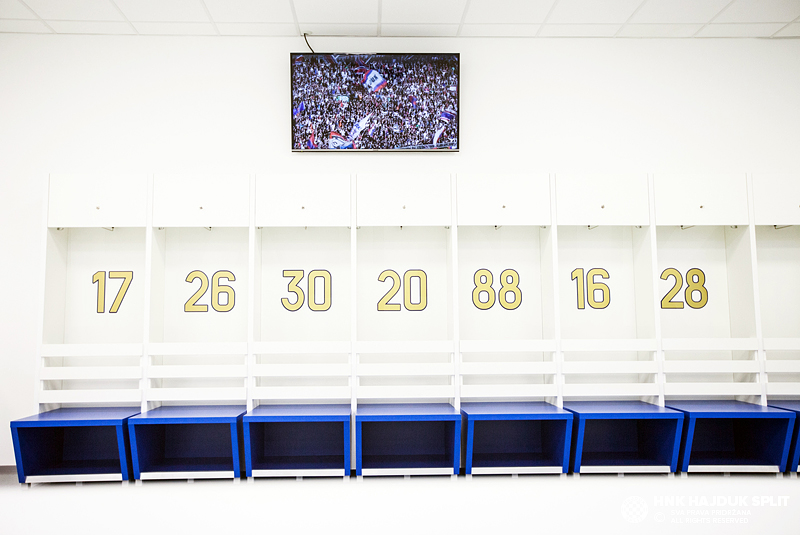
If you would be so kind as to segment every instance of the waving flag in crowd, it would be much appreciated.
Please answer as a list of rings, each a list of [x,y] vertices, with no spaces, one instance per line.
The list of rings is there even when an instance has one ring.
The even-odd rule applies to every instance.
[[[440,115],[440,119],[448,123],[453,120],[454,120],[457,114],[458,113],[450,108],[446,108],[448,109],[443,110]]]
[[[437,129],[433,137],[432,142],[433,144],[437,144],[439,139],[444,131],[446,127],[444,125]]]
[[[313,126],[313,124],[310,128],[311,131],[310,136],[307,142],[307,148],[312,149],[316,149],[319,147],[318,146],[315,139],[315,134]]]
[[[351,129],[348,135],[347,139],[351,140],[351,141],[355,140],[366,127],[370,120],[373,114],[370,113],[355,124]]]
[[[337,132],[331,132],[329,138],[329,148],[334,149],[351,149],[356,148],[352,140],[349,140]]]
[[[372,92],[377,92],[386,86],[387,82],[385,78],[377,71],[372,69],[363,75],[361,82],[364,87],[368,89]]]
[[[409,99],[411,102],[413,108],[416,108],[417,106],[417,99],[415,95],[411,95],[409,98]]]

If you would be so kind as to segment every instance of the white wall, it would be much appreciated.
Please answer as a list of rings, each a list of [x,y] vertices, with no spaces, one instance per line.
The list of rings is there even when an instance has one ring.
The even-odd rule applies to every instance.
[[[57,36],[31,36],[0,34],[0,281],[0,465],[14,464],[8,421],[34,412],[34,357],[42,280],[44,212],[47,173],[103,171],[146,172],[297,172],[316,170],[331,172],[406,171],[624,171],[800,171],[800,40],[384,39],[311,39],[317,51],[363,52],[386,51],[453,51],[462,53],[461,153],[453,154],[296,154],[290,152],[289,52],[306,48],[301,38],[193,38]]]

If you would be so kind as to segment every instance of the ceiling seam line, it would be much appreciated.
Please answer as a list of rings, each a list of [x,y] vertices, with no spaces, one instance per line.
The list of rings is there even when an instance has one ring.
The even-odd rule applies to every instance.
[[[558,0],[555,0],[553,4],[538,29],[534,37],[539,37],[541,33],[545,26],[548,22],[558,3]]]
[[[48,28],[52,33],[56,34],[57,32],[35,11],[23,0],[18,0],[19,4],[20,3],[32,13],[36,16],[38,20]]]
[[[114,7],[120,14],[128,24],[133,30],[134,31],[136,35],[140,35],[137,29],[117,4],[115,0],[109,0]]]
[[[303,35],[300,30],[300,27],[296,12],[296,8],[293,0],[289,0],[289,3],[295,26],[298,37]]]
[[[793,20],[787,23],[775,32],[768,37],[772,38],[776,36],[776,35],[796,22],[800,22],[800,15]]]
[[[736,0],[732,0],[721,9],[721,10],[698,29],[691,37],[692,38],[696,37],[708,26],[730,7]]]
[[[646,4],[648,0],[643,0],[639,5],[620,27],[618,29],[612,37],[616,38],[624,28],[630,21],[642,8]]]
[[[209,21],[212,25],[217,36],[221,36],[221,34],[218,28],[216,23],[211,15],[209,10],[205,2],[205,0],[199,0],[207,16]]]
[[[466,0],[466,1],[459,26],[457,30],[456,36],[460,38],[462,31],[471,3],[471,0]]]

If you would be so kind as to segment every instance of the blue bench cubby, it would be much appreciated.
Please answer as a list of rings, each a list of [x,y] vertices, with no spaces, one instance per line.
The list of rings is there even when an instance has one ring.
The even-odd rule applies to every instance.
[[[452,405],[443,403],[435,404],[378,404],[358,405],[356,413],[356,472],[358,476],[367,475],[458,474],[460,461],[461,416]]]
[[[682,412],[639,401],[586,401],[582,402],[564,402],[564,408],[574,413],[571,464],[571,470],[576,473],[608,473],[643,472],[664,473],[675,472],[677,467],[683,419]]]
[[[791,411],[795,413],[795,421],[793,428],[789,452],[787,462],[786,470],[792,472],[797,472],[800,459],[800,449],[798,446],[798,431],[800,427],[797,417],[800,412],[800,400],[784,400],[782,401],[769,402],[769,406],[780,409]]]
[[[686,424],[682,440],[680,467],[681,472],[783,472],[786,468],[795,413],[785,410],[736,401],[691,400],[687,401],[668,401],[666,406],[685,412]]]
[[[134,479],[151,479],[240,478],[238,424],[245,411],[245,406],[162,406],[129,419],[130,437]]]
[[[116,408],[62,408],[10,422],[19,482],[25,483],[69,481],[121,481],[130,479],[130,464],[131,460],[125,423],[127,419],[139,413],[139,409],[130,407]]]
[[[350,405],[261,405],[246,414],[243,418],[244,457],[247,477],[304,476],[350,476]]]
[[[461,405],[462,421],[462,431],[465,436],[466,450],[464,461],[465,474],[568,473],[573,414],[545,402],[468,402]]]

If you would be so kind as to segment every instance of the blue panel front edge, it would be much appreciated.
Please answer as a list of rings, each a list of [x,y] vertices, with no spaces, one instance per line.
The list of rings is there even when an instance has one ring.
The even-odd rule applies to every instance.
[[[789,421],[787,425],[786,437],[785,439],[782,456],[781,457],[780,472],[785,472],[789,458],[789,453],[791,448],[792,436],[795,425],[796,417],[796,413],[791,412]]]
[[[465,473],[468,475],[472,473],[473,460],[474,434],[474,420],[467,418],[467,437],[466,446]]]
[[[121,472],[123,481],[130,479],[129,475],[125,436],[123,428],[125,424],[125,419],[121,424],[115,426],[116,430],[117,441],[120,463]]]
[[[133,477],[136,481],[140,479],[139,459],[138,452],[135,430],[135,426],[132,421],[129,420],[128,423],[131,452],[133,472]]]
[[[252,477],[252,453],[251,449],[250,428],[250,423],[246,421],[243,421],[243,435],[244,449],[245,461],[246,477]]]
[[[569,467],[572,442],[572,432],[573,416],[572,418],[565,420],[565,434],[564,438],[563,449],[562,472],[567,474],[569,471]]]
[[[683,428],[685,417],[677,418],[676,426],[676,430],[672,452],[672,456],[670,466],[670,472],[674,473],[677,471],[678,463],[680,455],[681,447],[681,443]]]
[[[575,432],[575,436],[573,442],[574,446],[572,449],[572,471],[575,473],[580,473],[582,451],[583,449],[584,432],[585,428],[585,420],[579,414],[575,414],[574,417],[573,432]]]
[[[696,417],[689,415],[689,420],[687,426],[685,435],[682,441],[681,451],[680,468],[680,472],[687,472],[691,456],[691,451],[696,423]]]
[[[800,429],[800,419],[796,418],[793,427],[790,452],[791,457],[791,461],[790,472],[798,472],[798,466],[800,463],[800,447],[798,447],[798,436]]]
[[[239,457],[238,434],[238,426],[236,422],[230,424],[231,430],[231,437],[232,455],[234,478],[240,478],[240,462]]]
[[[17,472],[18,476],[19,483],[25,483],[26,477],[24,473],[24,469],[22,461],[22,458],[17,428],[12,423],[11,430],[14,448]]]
[[[349,419],[343,422],[344,444],[344,475],[345,477],[349,476],[350,472],[350,421]]]
[[[454,431],[453,429],[454,436],[453,443],[454,441],[453,454],[454,475],[458,475],[460,470],[460,463],[461,441],[461,424],[462,426],[461,418],[454,421]]]
[[[356,475],[361,477],[362,473],[362,436],[361,438],[362,423],[357,418],[356,420]]]

